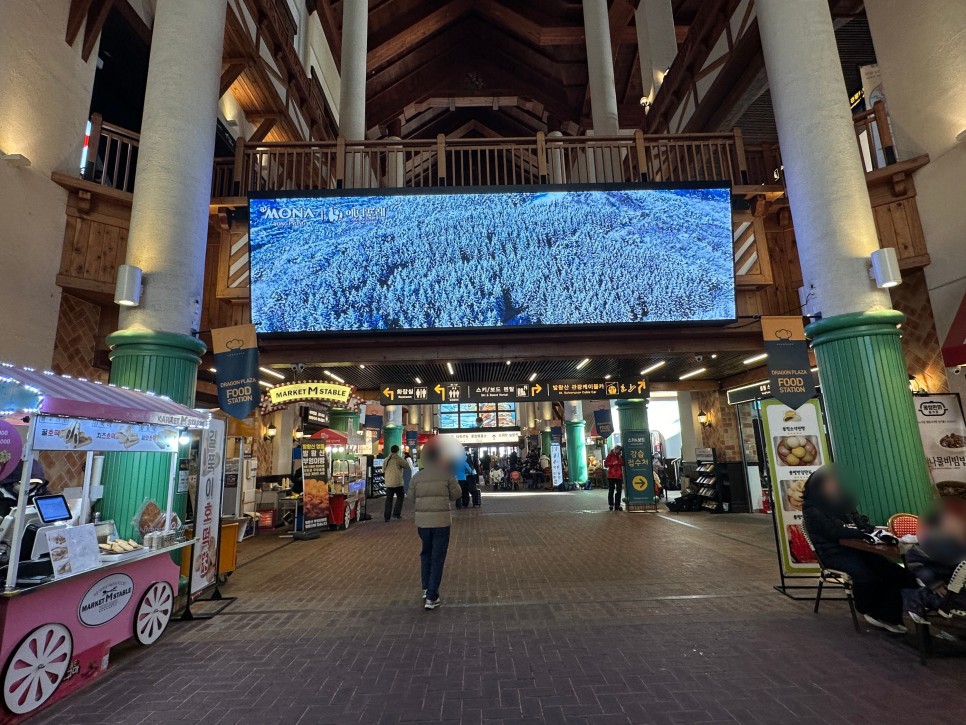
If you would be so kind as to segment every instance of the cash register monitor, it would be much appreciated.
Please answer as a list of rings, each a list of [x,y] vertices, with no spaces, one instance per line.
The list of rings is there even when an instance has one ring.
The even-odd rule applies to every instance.
[[[56,495],[51,495],[39,496],[34,499],[34,504],[41,520],[45,524],[50,524],[62,521],[68,521],[72,518],[72,514],[65,498],[61,493]]]

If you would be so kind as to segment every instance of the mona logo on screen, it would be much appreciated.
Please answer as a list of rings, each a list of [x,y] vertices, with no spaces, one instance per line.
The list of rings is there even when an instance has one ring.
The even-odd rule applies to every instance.
[[[294,198],[253,198],[250,203],[251,282],[253,318],[260,333],[278,333],[565,326],[612,326],[650,323],[728,321],[736,317],[730,190],[725,187],[680,188],[628,185],[616,187],[521,187],[516,191],[416,190]]]

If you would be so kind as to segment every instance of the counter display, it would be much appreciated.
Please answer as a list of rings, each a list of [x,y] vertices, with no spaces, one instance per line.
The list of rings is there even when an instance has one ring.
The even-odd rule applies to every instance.
[[[187,428],[208,429],[211,417],[160,396],[4,365],[0,367],[0,414],[8,423],[27,424],[21,455],[23,463],[16,506],[3,520],[0,530],[8,563],[0,570],[6,583],[0,599],[0,665],[2,669],[2,723],[17,722],[91,682],[108,666],[110,647],[133,637],[141,645],[151,645],[162,636],[174,612],[180,571],[171,554],[195,544],[195,540],[177,541],[183,534],[172,511],[178,471],[179,438]],[[119,539],[113,522],[91,522],[91,496],[100,473],[100,452],[148,451],[170,454],[167,501],[142,541]],[[39,452],[82,451],[87,457],[80,499],[58,495],[34,497],[29,491],[34,462]]]

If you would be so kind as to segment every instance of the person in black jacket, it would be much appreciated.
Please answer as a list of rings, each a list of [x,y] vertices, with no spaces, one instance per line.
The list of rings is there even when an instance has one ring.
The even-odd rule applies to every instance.
[[[874,529],[866,517],[857,512],[855,501],[841,489],[835,469],[829,465],[814,471],[805,484],[803,499],[803,524],[822,567],[845,572],[852,577],[855,606],[869,624],[896,633],[903,633],[907,630],[902,624],[903,605],[902,590],[914,585],[914,580],[902,567],[877,554],[853,549],[838,543],[843,539],[874,541],[870,535]]]

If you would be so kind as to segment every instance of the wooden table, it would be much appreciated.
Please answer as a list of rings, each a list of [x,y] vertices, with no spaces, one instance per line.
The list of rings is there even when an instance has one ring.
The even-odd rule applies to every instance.
[[[872,544],[863,540],[846,538],[838,540],[840,544],[848,548],[871,553],[882,556],[894,562],[902,562],[902,556],[899,545],[893,544]]]

